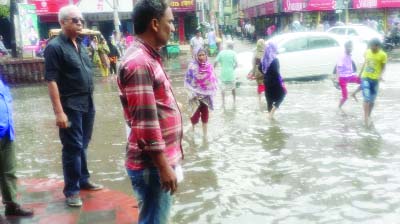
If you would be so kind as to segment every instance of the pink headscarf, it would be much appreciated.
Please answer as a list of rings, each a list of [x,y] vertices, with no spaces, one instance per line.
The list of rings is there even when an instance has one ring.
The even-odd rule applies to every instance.
[[[191,62],[188,70],[185,76],[185,87],[197,94],[208,96],[215,96],[217,89],[217,80],[215,76],[213,67],[207,60],[202,63],[198,60],[198,54],[201,52],[206,52],[202,49],[198,49],[196,56],[196,59]]]

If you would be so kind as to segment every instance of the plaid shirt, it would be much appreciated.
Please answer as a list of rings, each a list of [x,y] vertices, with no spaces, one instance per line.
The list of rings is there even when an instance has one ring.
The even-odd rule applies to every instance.
[[[182,136],[182,119],[181,114],[174,96],[172,90],[169,78],[163,69],[160,55],[148,45],[141,40],[137,38],[122,59],[118,79],[118,84],[120,92],[120,97],[124,112],[125,118],[131,129],[128,139],[127,149],[126,166],[128,169],[137,170],[155,166],[147,152],[154,151],[164,151],[170,165],[174,166],[182,159],[183,153],[181,144]]]

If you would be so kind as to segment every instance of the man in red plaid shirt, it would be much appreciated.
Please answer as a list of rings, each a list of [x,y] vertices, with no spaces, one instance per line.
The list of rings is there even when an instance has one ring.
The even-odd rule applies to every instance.
[[[166,45],[170,37],[170,33],[174,31],[172,11],[167,2],[160,0],[141,0],[134,6],[132,19],[137,37],[122,59],[118,79],[118,84],[120,91],[120,96],[125,118],[131,129],[128,139],[126,163],[127,172],[130,177],[135,195],[139,203],[139,223],[167,223],[172,200],[172,195],[177,189],[177,171],[183,155],[181,146],[182,132],[182,121],[181,114],[171,88],[169,78],[163,68],[159,49]]]

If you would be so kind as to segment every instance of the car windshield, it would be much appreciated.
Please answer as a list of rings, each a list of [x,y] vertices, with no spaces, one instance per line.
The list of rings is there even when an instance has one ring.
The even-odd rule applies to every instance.
[[[345,35],[346,31],[346,29],[344,28],[334,28],[330,30],[327,32],[334,33],[340,35]]]
[[[280,43],[281,43],[286,40],[290,38],[290,36],[286,35],[278,35],[280,36],[276,36],[266,41],[268,42],[272,42],[278,45],[279,47]]]
[[[375,36],[379,34],[379,33],[372,29],[368,27],[362,26],[355,28],[357,29],[359,34],[363,36],[368,35],[366,36],[370,35]]]

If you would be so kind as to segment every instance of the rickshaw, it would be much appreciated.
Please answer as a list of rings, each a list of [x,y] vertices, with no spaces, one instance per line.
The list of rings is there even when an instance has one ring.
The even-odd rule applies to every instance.
[[[168,58],[174,58],[178,56],[180,52],[180,48],[178,43],[170,43],[166,46],[167,54]]]
[[[88,48],[89,48],[90,44],[90,40],[94,38],[92,37],[97,37],[97,38],[99,41],[102,36],[102,35],[100,31],[87,29],[82,29],[80,36],[83,38],[84,36],[88,36],[89,38],[89,42],[84,42],[84,45]],[[49,37],[48,41],[49,41],[59,35],[62,30],[60,29],[50,29],[49,32]],[[88,49],[89,55],[91,55],[91,51]]]
[[[87,29],[82,29],[81,35],[84,36],[97,36],[97,38],[100,38],[102,35],[100,31]],[[59,35],[61,31],[61,29],[50,29],[49,32],[49,39],[51,39]]]

